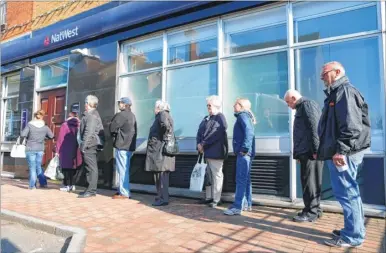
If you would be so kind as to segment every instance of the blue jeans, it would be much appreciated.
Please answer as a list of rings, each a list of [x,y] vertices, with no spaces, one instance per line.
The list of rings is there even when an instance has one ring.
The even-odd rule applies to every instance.
[[[365,236],[364,216],[363,207],[358,184],[356,180],[358,169],[363,160],[364,152],[360,152],[347,157],[348,169],[340,173],[331,159],[326,161],[329,168],[332,188],[334,195],[341,205],[343,209],[344,219],[344,227],[341,231],[341,237],[344,241],[353,245],[359,245],[363,243]]]
[[[130,165],[130,161],[132,154],[133,153],[129,151],[116,149],[116,168],[118,173],[119,181],[119,185],[118,192],[123,196],[129,197],[130,195],[129,181]]]
[[[38,177],[40,186],[44,186],[47,185],[47,181],[42,168],[42,161],[44,153],[43,151],[37,152],[29,151],[27,152],[26,153],[26,157],[29,167],[29,188],[33,188],[36,187],[36,182]]]
[[[242,210],[243,206],[244,203],[247,202],[250,207],[252,205],[251,192],[250,170],[251,168],[251,157],[247,155],[244,156],[240,154],[237,155],[236,168],[236,183],[235,200],[232,206],[232,207],[237,209]]]

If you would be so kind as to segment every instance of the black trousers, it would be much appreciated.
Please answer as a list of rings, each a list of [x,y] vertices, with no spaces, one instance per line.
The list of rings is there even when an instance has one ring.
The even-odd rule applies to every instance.
[[[166,172],[158,172],[154,173],[154,178],[155,184],[157,191],[156,201],[165,202],[169,202],[169,190],[168,192],[169,186],[169,178],[170,172],[168,171],[164,171]]]
[[[64,176],[63,183],[66,186],[70,186],[75,185],[74,178],[74,176],[76,172],[76,170],[71,168],[71,169],[62,168],[62,172]]]
[[[94,194],[96,194],[98,179],[98,169],[97,158],[97,154],[96,152],[94,153],[83,153],[83,159],[86,172],[86,176],[88,184],[88,189],[87,187],[86,192]]]
[[[303,213],[307,213],[312,216],[313,215],[317,215],[323,211],[320,206],[321,192],[322,179],[323,165],[323,161],[315,160],[311,159],[307,156],[301,156],[299,160],[300,160],[301,170],[301,180],[303,191],[303,199],[305,207],[303,210]]]

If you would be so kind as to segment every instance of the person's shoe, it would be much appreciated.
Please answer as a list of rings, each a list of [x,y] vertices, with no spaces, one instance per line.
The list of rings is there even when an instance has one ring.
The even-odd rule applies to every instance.
[[[66,187],[61,187],[60,190],[61,191],[65,192],[69,192],[70,190],[70,186],[64,186]]]
[[[311,216],[307,214],[302,213],[304,214],[300,215],[298,215],[294,217],[293,216],[293,221],[296,222],[315,222],[318,218],[317,214],[316,216]]]
[[[235,215],[241,215],[241,210],[240,210],[236,208],[229,208],[231,209],[227,209],[224,211],[224,215],[234,216]]]
[[[243,209],[243,211],[246,211],[251,212],[252,211],[252,207],[250,206],[244,206]]]
[[[333,230],[332,233],[333,237],[336,237],[334,238],[339,237],[340,237],[341,233],[340,230]]]
[[[362,246],[362,244],[354,245],[346,242],[340,237],[338,237],[334,239],[326,240],[324,241],[326,245],[333,247],[342,248],[358,248]]]
[[[83,198],[96,197],[96,195],[97,194],[93,193],[86,192],[86,193],[79,195],[78,198]]]
[[[40,188],[48,188],[48,185],[40,185]]]
[[[210,203],[209,202],[208,206],[214,208],[218,206],[221,206],[222,204],[222,202],[221,201],[217,202],[214,202],[214,201]]]
[[[76,187],[77,186],[73,185],[69,187],[69,190],[72,191],[76,191]]]
[[[36,187],[29,187],[29,190],[36,190]]]
[[[199,204],[209,204],[213,202],[213,199],[202,199],[197,202]]]
[[[164,206],[168,205],[168,202],[165,202],[157,201],[153,203],[152,202],[152,206]]]
[[[115,199],[128,199],[128,197],[118,194],[119,195],[113,195],[112,198]]]

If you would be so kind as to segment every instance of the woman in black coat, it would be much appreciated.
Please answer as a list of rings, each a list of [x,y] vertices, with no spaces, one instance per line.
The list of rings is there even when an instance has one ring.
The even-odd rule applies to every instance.
[[[169,178],[170,172],[175,171],[175,157],[165,156],[162,151],[165,142],[168,138],[168,134],[174,134],[173,120],[169,112],[170,111],[170,107],[168,103],[163,101],[157,101],[155,105],[155,119],[152,126],[151,126],[147,145],[146,158],[145,170],[154,173],[155,184],[157,191],[157,195],[153,204],[153,206],[161,206],[168,205],[169,199],[169,194],[168,190],[169,184]]]

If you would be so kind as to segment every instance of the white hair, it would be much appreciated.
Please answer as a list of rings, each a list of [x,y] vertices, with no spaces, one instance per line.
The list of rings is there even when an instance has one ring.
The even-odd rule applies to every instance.
[[[222,102],[219,96],[215,95],[213,95],[206,98],[207,103],[215,107],[219,110],[221,109],[222,103]]]
[[[165,110],[170,111],[170,107],[169,103],[165,102],[167,101],[157,100],[155,104],[155,108],[161,110],[159,111],[163,111]]]
[[[330,61],[332,62],[329,62],[323,65],[323,68],[329,65],[331,65],[331,67],[335,70],[340,70],[340,74],[339,77],[345,76],[345,70],[343,66],[340,62],[334,61]]]
[[[90,106],[90,107],[95,108],[99,105],[98,104],[99,101],[97,97],[93,95],[88,95],[86,98],[85,102]]]
[[[284,96],[284,100],[288,97],[292,96],[296,98],[297,99],[301,97],[302,97],[299,91],[298,91],[294,89],[291,89],[287,90],[287,91]]]

